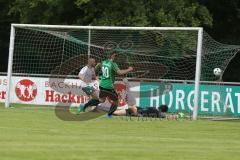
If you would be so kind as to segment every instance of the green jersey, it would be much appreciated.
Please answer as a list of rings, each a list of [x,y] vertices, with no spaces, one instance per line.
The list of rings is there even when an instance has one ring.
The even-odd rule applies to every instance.
[[[108,89],[114,89],[115,75],[117,71],[118,69],[119,71],[118,65],[114,62],[110,60],[104,60],[106,61],[102,61],[101,66],[102,75],[101,76],[100,87],[102,87]]]

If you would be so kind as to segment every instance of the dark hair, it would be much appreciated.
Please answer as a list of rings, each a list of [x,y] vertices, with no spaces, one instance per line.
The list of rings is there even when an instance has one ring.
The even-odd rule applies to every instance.
[[[166,105],[162,105],[159,107],[159,111],[164,112],[162,113],[168,112],[168,106]]]
[[[108,58],[114,54],[116,54],[118,53],[114,50],[106,50],[105,53]]]

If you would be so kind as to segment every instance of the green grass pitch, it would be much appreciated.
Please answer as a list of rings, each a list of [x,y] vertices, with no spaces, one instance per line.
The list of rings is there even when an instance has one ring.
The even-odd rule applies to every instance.
[[[191,121],[187,120],[175,121],[135,121],[128,121],[125,119],[116,118],[110,119],[103,117],[89,121],[79,122],[62,121],[56,117],[52,108],[46,107],[27,107],[23,105],[17,105],[13,108],[5,109],[3,104],[0,104],[0,159],[3,160],[153,160],[223,160],[240,160],[240,122],[216,122],[205,120]]]

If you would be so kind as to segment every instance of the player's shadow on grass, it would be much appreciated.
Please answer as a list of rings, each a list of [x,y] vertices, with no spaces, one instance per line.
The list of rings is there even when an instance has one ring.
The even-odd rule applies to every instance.
[[[95,119],[105,114],[107,113],[105,111],[97,110],[92,111],[88,112],[82,112],[79,114],[78,115],[71,112],[70,109],[70,105],[68,106],[63,106],[63,104],[59,103],[59,105],[58,103],[56,107],[55,105],[55,115],[60,119],[64,121],[87,121],[93,119]]]

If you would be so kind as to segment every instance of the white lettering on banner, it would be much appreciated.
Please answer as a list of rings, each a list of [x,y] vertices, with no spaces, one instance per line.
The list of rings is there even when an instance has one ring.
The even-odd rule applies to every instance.
[[[62,94],[58,93],[53,90],[46,90],[45,93],[46,91],[45,96],[45,102],[54,102],[69,103],[84,103],[85,101],[85,97],[80,95],[74,95],[70,92],[67,94]]]
[[[173,94],[171,90],[169,93],[168,91],[169,97],[169,104],[166,104],[165,98],[166,96],[166,94],[163,94],[162,97],[162,104],[165,105],[167,105],[170,109],[172,107],[173,101]]]
[[[55,88],[59,88],[63,89],[61,88],[70,89],[76,88],[74,89],[79,89],[81,88],[80,83],[80,81],[76,80],[78,82],[64,82],[66,81],[54,82],[50,83],[49,81],[45,81],[45,87],[50,87],[54,89]]]
[[[240,93],[235,93],[235,96],[237,96],[237,103],[238,109],[238,113],[240,113]]]
[[[231,94],[232,90],[231,88],[226,88],[226,91],[227,93],[224,105],[224,112],[226,112],[228,107],[229,108],[230,108],[232,113],[234,113],[234,109],[233,105],[232,98]]]
[[[179,106],[180,103],[182,109],[184,110],[185,108],[183,100],[184,100],[185,96],[185,92],[182,90],[176,90],[176,110],[179,110],[180,107]]]
[[[220,105],[221,100],[220,97],[220,93],[218,92],[212,92],[211,103],[212,101],[211,106],[212,109],[210,110],[213,112],[215,112],[215,107],[217,110],[217,112],[221,112]]]
[[[7,86],[7,79],[5,78],[1,78],[0,81],[0,85],[5,86]]]
[[[194,109],[193,105],[192,105],[194,102],[194,91],[190,91],[187,97],[187,104],[190,110],[193,110]],[[192,103],[192,104],[191,104],[191,103]]]
[[[205,108],[205,103],[208,103],[208,99],[205,99],[205,95],[208,95],[210,93],[206,91],[202,91],[201,94],[201,111],[208,112],[208,108]]]
[[[156,108],[159,107],[159,91],[160,93],[159,89],[151,89],[150,101],[150,105],[151,107],[155,106]],[[154,91],[156,91],[156,93],[154,96]]]

